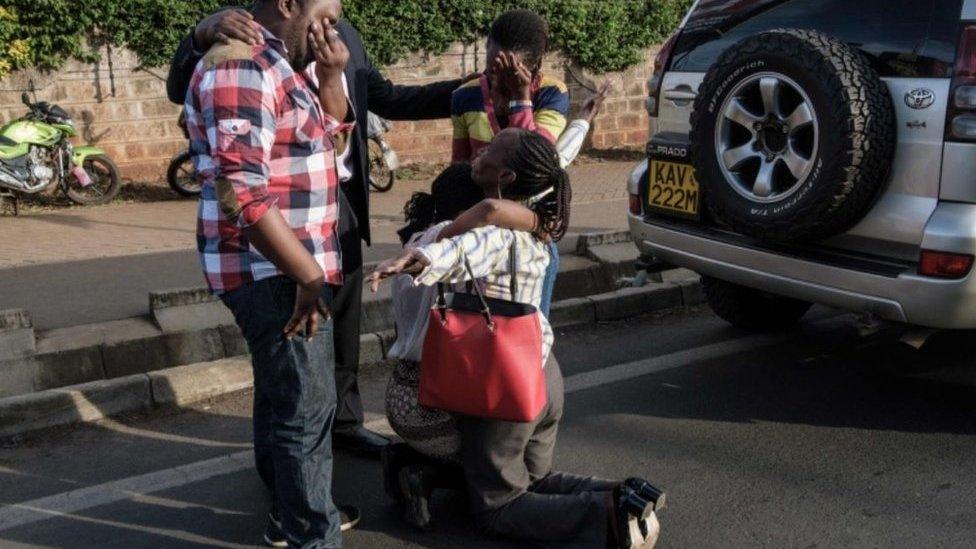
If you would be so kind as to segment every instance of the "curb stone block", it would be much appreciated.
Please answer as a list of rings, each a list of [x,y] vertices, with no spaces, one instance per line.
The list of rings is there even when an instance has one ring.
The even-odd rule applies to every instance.
[[[126,340],[103,344],[102,348],[104,369],[107,377],[112,378],[142,373],[149,371],[161,369],[173,365],[167,363],[163,341],[160,337],[152,337],[130,340]]]
[[[0,311],[0,360],[14,359],[32,355],[36,350],[36,340],[31,317],[28,311],[20,309]]]
[[[662,280],[665,282],[670,282],[678,284],[691,281],[700,281],[700,275],[692,270],[680,268],[666,270],[661,272]]]
[[[115,414],[145,409],[151,406],[150,384],[147,375],[135,375],[116,379],[99,381],[62,389],[56,389],[4,399],[0,403],[0,438],[40,429],[78,422],[96,421]]]
[[[374,364],[381,361],[385,358],[383,342],[379,334],[375,333],[367,333],[360,336],[360,358],[359,362],[361,366]]]
[[[0,311],[0,331],[23,329],[33,328],[32,318],[29,312],[23,309],[10,309]]]
[[[362,305],[361,326],[361,333],[369,333],[382,331],[391,328],[393,323],[392,304],[392,296],[390,285],[382,285],[379,292],[375,294],[370,293],[368,289],[364,289]]]
[[[196,287],[192,288],[181,288],[171,289],[154,292],[149,293],[150,307],[151,311],[163,310],[163,309],[215,302],[220,303],[219,299],[215,296],[205,287]]]
[[[150,293],[149,297],[151,314],[157,326],[165,333],[173,333],[194,330],[199,330],[234,324],[234,317],[224,304],[206,288],[199,288],[176,289]]]
[[[650,285],[639,288],[627,288],[589,298],[593,303],[595,308],[597,321],[620,320],[667,308],[678,307],[682,305],[682,291],[679,286],[668,284]]]
[[[687,280],[679,283],[682,293],[682,298],[684,306],[689,306],[700,305],[706,303],[706,300],[703,289],[699,280]]]
[[[153,311],[153,317],[158,327],[165,333],[176,333],[186,331],[200,330],[228,325],[235,325],[234,317],[227,307],[220,302],[210,302],[169,308]]]
[[[178,406],[253,387],[253,382],[249,357],[239,357],[209,361],[157,371],[10,397],[2,392],[17,383],[28,390],[37,376],[35,359],[0,362],[0,420],[0,438],[54,426],[101,419],[110,415],[159,406]],[[554,302],[552,317],[556,327],[607,320],[618,320],[666,308],[694,304],[701,291],[700,284],[692,279],[677,284],[660,284],[638,288],[627,288],[602,295]],[[166,359],[172,359],[174,355],[167,355],[167,345],[184,338],[210,340],[203,348],[215,353],[230,349],[228,341],[240,336],[236,329],[213,329],[204,334],[188,333],[149,337],[137,326],[128,332],[144,334],[133,348],[124,348],[123,342],[106,343],[115,351],[105,350],[106,361],[114,351],[116,362],[126,358],[149,360],[148,349],[153,349]],[[391,331],[363,335],[361,342],[361,363],[365,366],[381,367],[395,336]],[[142,355],[137,354],[139,341],[143,346]],[[145,340],[167,343],[155,345]]]
[[[619,231],[613,231],[597,233],[586,233],[582,234],[578,237],[576,251],[578,255],[590,257],[590,251],[595,247],[609,245],[627,243],[633,243],[633,238],[631,234],[628,230],[621,230]]]
[[[37,376],[37,370],[35,362],[32,358],[20,358],[0,361],[0,398],[11,397],[33,392],[35,388],[34,383]]]
[[[112,378],[158,370],[171,367],[175,365],[208,362],[224,358],[224,346],[219,329],[214,328],[202,331],[167,334],[163,336],[107,343],[103,347],[103,357],[106,376]]]
[[[147,374],[151,384],[152,400],[154,405],[163,407],[180,406],[202,401],[221,395],[247,389],[253,386],[253,373],[250,359],[246,357],[236,357],[229,359],[177,367]]]
[[[224,349],[224,357],[230,357],[242,356],[250,353],[246,342],[238,326],[234,325],[232,326],[222,326],[218,328]]]
[[[549,319],[553,328],[559,328],[582,324],[594,323],[596,319],[596,313],[593,301],[588,298],[575,298],[557,302],[552,305]]]
[[[81,384],[94,381],[106,379],[105,372],[103,366],[101,350],[97,347],[82,347],[82,348],[39,354],[34,357],[37,371],[35,389],[40,391],[55,388]]]
[[[189,332],[184,332],[165,335],[163,339],[166,350],[167,363],[163,368],[179,365],[191,364],[214,361],[225,358],[224,346],[219,329],[213,328],[208,330]]]
[[[596,294],[613,289],[614,281],[606,277],[603,267],[598,263],[589,259],[576,256],[560,257],[560,271],[557,277],[553,300],[559,301]]]

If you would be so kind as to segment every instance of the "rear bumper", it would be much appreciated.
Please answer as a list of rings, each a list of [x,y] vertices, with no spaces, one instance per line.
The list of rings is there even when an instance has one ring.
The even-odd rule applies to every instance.
[[[848,310],[873,313],[885,319],[935,328],[954,329],[976,329],[976,276],[972,273],[962,280],[943,280],[918,276],[915,268],[907,268],[899,274],[887,276],[786,255],[767,250],[743,246],[690,232],[668,223],[657,224],[629,214],[631,234],[642,253],[651,254],[669,263],[694,270],[702,274],[782,295]],[[941,203],[927,225],[922,241],[922,248],[951,252],[976,254],[976,204]]]

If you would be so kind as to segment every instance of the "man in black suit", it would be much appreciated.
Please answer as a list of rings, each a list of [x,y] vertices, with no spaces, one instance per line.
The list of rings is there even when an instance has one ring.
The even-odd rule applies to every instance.
[[[341,18],[341,0],[332,0],[329,18],[351,54],[344,75],[344,84],[356,118],[355,134],[347,153],[339,158],[340,191],[340,243],[345,281],[335,295],[332,311],[334,319],[338,407],[334,431],[334,445],[377,457],[388,441],[363,427],[363,409],[358,385],[359,347],[363,277],[363,257],[361,239],[370,245],[369,212],[369,169],[366,124],[368,110],[391,120],[414,120],[446,118],[450,116],[451,93],[464,82],[458,79],[421,86],[398,86],[389,81],[374,67],[365,50],[360,36],[354,27]],[[183,40],[172,62],[167,84],[169,100],[183,104],[191,74],[203,53],[214,43],[236,39],[251,43],[260,42],[261,36],[251,23],[251,14],[243,10],[233,9],[219,12],[202,21],[191,35]]]

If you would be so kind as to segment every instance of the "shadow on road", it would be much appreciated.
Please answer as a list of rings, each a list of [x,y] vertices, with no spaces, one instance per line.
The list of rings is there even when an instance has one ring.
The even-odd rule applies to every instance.
[[[818,330],[809,323],[783,337],[782,343],[575,393],[567,397],[567,418],[560,436],[557,464],[571,471],[615,476],[623,470],[656,475],[676,494],[674,520],[679,522],[697,497],[720,501],[757,477],[780,489],[802,486],[804,499],[838,505],[838,485],[853,494],[871,493],[871,501],[898,501],[915,488],[896,482],[875,486],[894,471],[912,471],[921,463],[923,471],[971,459],[972,443],[968,437],[927,437],[932,434],[969,435],[976,433],[976,375],[966,370],[976,350],[973,334],[938,335],[924,351],[911,351],[888,333],[862,340],[848,324]],[[48,432],[0,450],[0,503],[12,504],[248,451],[251,435],[248,395],[163,415],[133,416],[68,430]],[[238,547],[256,543],[262,535],[269,500],[255,472],[248,465],[231,473],[9,529],[0,524],[0,541],[60,547]],[[438,494],[433,507],[437,530],[423,535],[403,525],[399,510],[382,491],[380,463],[338,452],[335,467],[335,498],[363,509],[363,525],[345,538],[347,547],[500,547],[499,541],[478,537],[459,494]],[[741,336],[723,325],[667,317],[656,326],[646,322],[614,323],[567,334],[556,351],[571,371],[608,360],[619,363],[691,348],[691,341],[711,342]],[[736,479],[723,479],[723,492],[701,488],[701,479],[733,471]],[[843,475],[830,468],[845,463],[852,469]],[[862,452],[870,446],[883,457],[865,457]],[[698,532],[687,524],[684,534],[693,537]],[[916,456],[899,462],[902,451]],[[945,372],[960,372],[958,378],[945,378]]]

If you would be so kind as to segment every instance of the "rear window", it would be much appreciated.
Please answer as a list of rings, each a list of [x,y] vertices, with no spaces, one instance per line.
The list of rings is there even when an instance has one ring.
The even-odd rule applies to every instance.
[[[702,3],[701,14],[694,14],[676,46],[671,67],[673,71],[706,72],[723,51],[748,36],[775,28],[800,28],[820,31],[854,45],[868,55],[879,74],[884,77],[950,77],[956,53],[956,45],[959,35],[962,0],[802,0],[737,2],[712,0]],[[761,12],[744,20],[740,19],[757,10]]]

